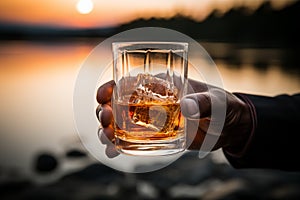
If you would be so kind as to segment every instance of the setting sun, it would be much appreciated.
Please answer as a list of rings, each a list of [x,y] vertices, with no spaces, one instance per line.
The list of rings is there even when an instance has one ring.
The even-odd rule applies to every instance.
[[[77,11],[81,14],[88,14],[92,11],[94,6],[93,7],[93,2],[90,0],[79,0],[76,5],[76,7]]]

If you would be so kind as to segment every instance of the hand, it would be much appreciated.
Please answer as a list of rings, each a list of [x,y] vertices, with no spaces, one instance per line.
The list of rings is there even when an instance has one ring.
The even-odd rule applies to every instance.
[[[181,101],[181,109],[182,113],[187,119],[188,130],[196,128],[196,131],[187,131],[187,148],[190,150],[199,150],[203,142],[204,138],[211,136],[207,132],[210,122],[212,121],[211,116],[211,99],[215,99],[217,103],[221,95],[226,95],[226,114],[224,126],[221,134],[212,150],[215,150],[223,147],[229,149],[234,152],[239,152],[246,143],[252,129],[252,124],[250,110],[248,105],[233,94],[216,87],[210,87],[209,91],[207,85],[201,82],[189,80],[189,91],[191,94],[185,96]],[[110,81],[100,86],[97,92],[97,100],[99,104],[96,112],[97,116],[103,127],[100,137],[101,142],[107,145],[106,153],[108,157],[114,157],[118,155],[117,151],[115,150],[112,142],[114,138],[113,117],[111,105],[111,98],[115,81]]]
[[[209,138],[210,137],[212,138],[216,136],[207,133],[208,128],[212,121],[211,116],[211,105],[213,100],[216,109],[226,109],[225,122],[221,134],[211,150],[216,150],[220,148],[225,148],[234,154],[241,152],[248,140],[253,127],[251,117],[250,106],[235,95],[218,87],[210,86],[208,90],[208,85],[194,80],[189,80],[190,91],[187,93],[191,93],[181,99],[181,109],[182,113],[187,119],[188,130],[192,129],[193,130],[196,124],[198,130],[197,131],[188,131],[187,136],[188,140],[187,143],[189,144],[188,149],[193,150],[199,150],[205,137]],[[218,119],[215,119],[210,128],[214,129],[214,124],[218,124]],[[219,106],[223,104],[219,102],[224,100],[226,101],[225,107]],[[197,133],[193,135],[193,132]]]
[[[113,115],[111,105],[111,97],[113,93],[113,89],[116,83],[112,80],[104,84],[98,88],[96,99],[99,104],[96,110],[96,114],[98,119],[100,122],[102,127],[99,131],[99,135],[100,141],[104,144],[106,144],[106,155],[110,158],[112,158],[120,154],[117,152],[113,143],[114,139],[114,138]]]

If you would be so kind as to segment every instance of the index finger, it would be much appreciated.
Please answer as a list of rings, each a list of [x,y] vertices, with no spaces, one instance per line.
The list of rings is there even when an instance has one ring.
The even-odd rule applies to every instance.
[[[104,104],[110,101],[111,99],[111,98],[115,84],[114,80],[112,80],[104,84],[98,88],[96,98],[98,103],[100,104]]]

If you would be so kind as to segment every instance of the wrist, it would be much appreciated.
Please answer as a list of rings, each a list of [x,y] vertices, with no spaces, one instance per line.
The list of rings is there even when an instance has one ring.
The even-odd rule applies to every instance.
[[[229,145],[223,148],[224,151],[231,156],[235,157],[239,157],[243,156],[249,147],[254,136],[255,129],[256,125],[256,115],[255,108],[251,101],[244,95],[240,93],[234,93],[234,94],[241,102],[239,110],[239,115],[238,117],[236,126],[232,127],[236,130],[232,130],[233,135],[231,136],[235,138],[229,143]]]

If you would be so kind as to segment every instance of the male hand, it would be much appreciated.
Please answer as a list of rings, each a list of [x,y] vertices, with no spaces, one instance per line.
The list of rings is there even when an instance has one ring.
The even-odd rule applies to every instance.
[[[209,87],[204,83],[193,80],[189,80],[189,91],[190,93],[181,99],[181,108],[182,114],[186,117],[187,121],[188,130],[193,130],[187,132],[187,149],[192,150],[199,150],[203,142],[205,137],[216,137],[207,133],[208,129],[212,120],[211,117],[212,100],[217,104],[213,104],[218,108],[218,100],[224,100],[224,94],[226,102],[225,106],[226,112],[225,122],[221,134],[211,150],[215,150],[221,148],[228,148],[232,153],[237,153],[242,150],[248,139],[252,128],[252,122],[249,105],[241,100],[233,94],[220,88],[211,86]],[[107,145],[106,151],[107,157],[114,157],[118,155],[118,153],[115,149],[113,144],[114,136],[113,117],[111,103],[111,99],[115,83],[114,81],[110,81],[100,86],[97,92],[97,100],[99,105],[96,111],[97,116],[103,128],[100,132],[100,139],[102,143]]]

